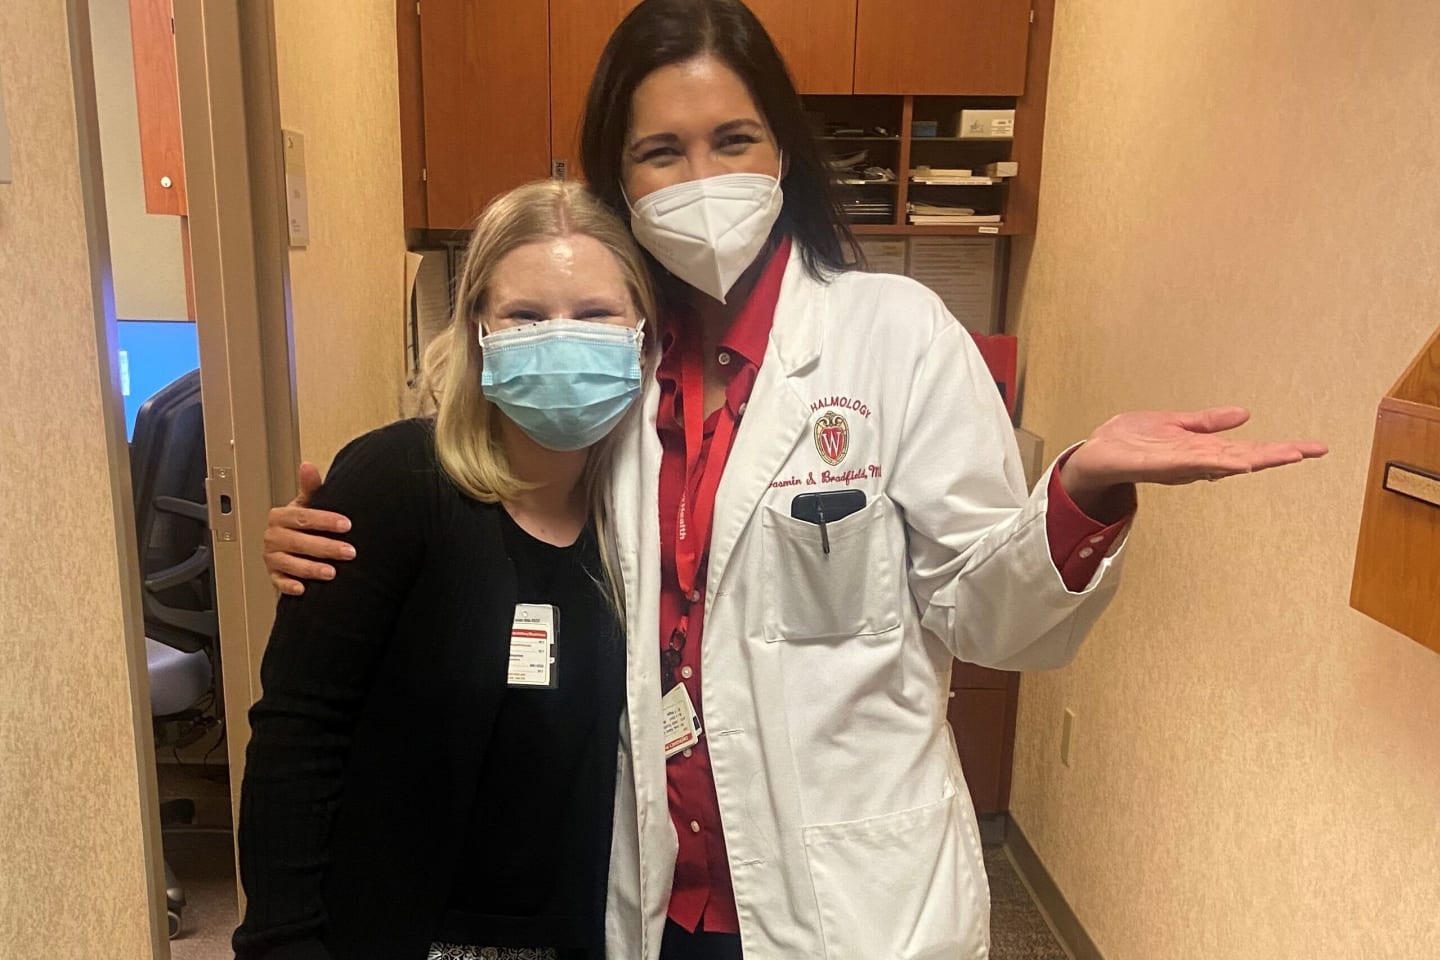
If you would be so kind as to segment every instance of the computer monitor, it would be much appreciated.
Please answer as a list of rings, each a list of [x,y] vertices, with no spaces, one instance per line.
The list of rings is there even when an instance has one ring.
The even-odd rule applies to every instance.
[[[127,439],[132,439],[137,414],[144,402],[165,386],[187,373],[198,368],[198,345],[195,322],[186,321],[149,321],[119,320],[117,324],[120,379],[126,420]]]

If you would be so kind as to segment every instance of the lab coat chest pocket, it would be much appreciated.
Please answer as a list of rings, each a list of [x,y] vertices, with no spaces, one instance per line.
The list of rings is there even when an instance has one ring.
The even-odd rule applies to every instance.
[[[896,629],[901,624],[900,545],[904,536],[898,531],[895,508],[886,497],[876,495],[862,510],[826,526],[831,551],[827,555],[819,526],[793,518],[766,504],[763,513],[763,587],[766,640],[822,640],[881,634]]]

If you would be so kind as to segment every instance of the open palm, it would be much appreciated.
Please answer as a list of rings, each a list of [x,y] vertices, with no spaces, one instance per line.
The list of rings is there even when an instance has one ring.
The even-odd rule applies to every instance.
[[[1150,483],[1177,485],[1252,473],[1323,456],[1329,451],[1325,444],[1311,441],[1257,442],[1223,435],[1251,419],[1247,409],[1226,406],[1190,413],[1164,412],[1135,412],[1118,415],[1099,427],[1067,462],[1061,480],[1072,494],[1096,493],[1121,484]]]

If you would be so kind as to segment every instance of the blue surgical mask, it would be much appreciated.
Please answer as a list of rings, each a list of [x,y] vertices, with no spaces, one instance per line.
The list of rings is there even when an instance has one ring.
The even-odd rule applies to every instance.
[[[480,343],[483,353],[482,388],[485,396],[541,446],[556,451],[575,451],[592,445],[608,435],[633,404],[641,389],[641,325],[635,328],[575,319],[553,319],[488,334],[481,330]]]

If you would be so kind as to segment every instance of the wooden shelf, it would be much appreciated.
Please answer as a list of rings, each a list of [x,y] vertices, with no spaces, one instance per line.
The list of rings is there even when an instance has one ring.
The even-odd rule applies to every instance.
[[[823,136],[816,138],[822,142],[899,142],[900,136],[879,137],[881,136]]]
[[[926,226],[887,224],[852,224],[851,229],[856,236],[889,236],[902,237],[925,236],[984,236],[1013,235],[1013,231],[1004,223],[997,224],[975,224]]]
[[[847,188],[848,187],[860,188],[867,187],[898,187],[899,181],[894,180],[890,181],[860,181],[838,180],[834,182],[837,187]]]
[[[984,144],[1007,144],[1013,142],[1013,138],[971,138],[949,137],[910,137],[912,144],[935,143],[961,143]]]

